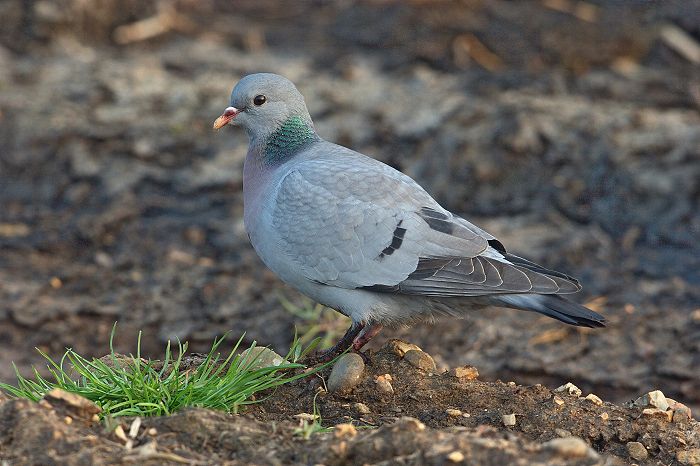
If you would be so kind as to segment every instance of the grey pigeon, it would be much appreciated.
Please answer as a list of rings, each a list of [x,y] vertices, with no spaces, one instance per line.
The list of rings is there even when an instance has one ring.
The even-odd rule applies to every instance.
[[[441,315],[459,317],[472,310],[495,306],[538,312],[571,325],[590,327],[604,327],[604,317],[561,296],[581,290],[577,280],[563,273],[551,270],[512,254],[492,235],[442,207],[413,179],[381,162],[342,146],[324,140],[316,132],[303,97],[291,81],[279,75],[262,73],[245,76],[233,89],[229,106],[213,125],[216,130],[228,124],[244,127],[250,140],[244,167],[244,221],[251,243],[263,262],[285,282],[316,301],[341,312],[352,320],[351,327],[338,343],[323,355],[328,358],[352,346],[357,351],[386,325],[404,325]]]

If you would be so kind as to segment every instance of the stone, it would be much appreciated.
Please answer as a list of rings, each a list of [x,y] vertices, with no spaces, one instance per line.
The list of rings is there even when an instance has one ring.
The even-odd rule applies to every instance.
[[[411,350],[422,351],[422,349],[416,345],[397,339],[390,339],[385,346],[393,353],[400,357],[404,357],[405,353]]]
[[[347,423],[342,423],[335,426],[333,430],[335,438],[339,439],[346,438],[354,438],[357,434],[357,430],[354,425]]]
[[[587,400],[598,406],[602,406],[603,402],[599,397],[594,394],[590,393],[592,394],[588,394],[585,398]]]
[[[346,353],[339,358],[334,365],[327,381],[327,386],[330,393],[346,393],[352,390],[360,382],[362,374],[365,368],[365,364],[363,359],[358,353]]]
[[[241,360],[247,359],[245,364],[249,366],[249,370],[254,370],[266,367],[279,366],[285,362],[284,358],[269,348],[256,346],[256,347],[246,349],[240,353]]]
[[[577,386],[570,382],[567,382],[567,383],[561,386],[554,390],[555,392],[560,393],[568,393],[569,395],[573,395],[579,397],[582,395],[582,391]]]
[[[694,448],[686,450],[676,452],[676,458],[679,463],[686,465],[696,465],[700,464],[700,448]]]
[[[451,369],[449,373],[451,376],[459,378],[461,380],[472,380],[477,379],[479,375],[478,371],[476,367],[467,365],[468,366],[462,366]]]
[[[633,441],[626,444],[627,452],[631,458],[637,461],[645,461],[648,457],[648,452],[644,445],[639,442]]]
[[[52,408],[60,408],[69,413],[74,417],[83,418],[81,419],[92,421],[94,416],[101,412],[101,408],[91,401],[81,396],[58,388],[54,388],[43,396],[43,401],[47,402]]]
[[[591,449],[585,441],[579,437],[571,436],[572,437],[556,438],[546,442],[541,446],[545,449],[556,452],[560,456],[567,458],[598,457],[597,453]]]
[[[691,409],[684,404],[670,398],[666,398],[669,405],[669,409],[673,411],[672,422],[677,423],[683,423],[689,421],[692,417],[692,413]]]
[[[564,400],[560,397],[556,395],[553,397],[553,401],[556,405],[561,406],[565,404]]]
[[[563,438],[571,437],[572,435],[570,431],[563,429],[559,428],[555,428],[554,432],[558,437]]]
[[[368,414],[371,412],[369,407],[366,404],[359,402],[353,405],[354,408],[359,414],[364,415]]]
[[[436,371],[436,365],[432,357],[428,354],[424,352],[419,350],[412,349],[407,351],[404,355],[404,359],[408,362],[415,367],[424,371],[432,373]]]
[[[516,424],[516,418],[515,414],[508,414],[502,416],[502,421],[504,425],[509,427],[511,426],[515,426]]]
[[[405,430],[413,432],[418,432],[425,431],[426,427],[422,422],[415,418],[406,416],[399,419],[394,425],[398,428],[397,431]]]
[[[465,458],[463,453],[459,451],[453,451],[446,456],[447,460],[453,463],[458,463],[463,462]]]
[[[669,405],[663,393],[659,390],[655,390],[647,393],[638,398],[634,403],[636,406],[644,408],[648,407],[652,407],[657,408],[660,410],[665,411],[669,409]]]
[[[393,386],[391,384],[392,378],[389,374],[387,374],[376,376],[375,383],[378,391],[384,394],[393,394],[394,392]]]
[[[464,414],[463,413],[461,410],[452,408],[447,408],[445,411],[448,416],[453,417],[460,417]]]
[[[664,419],[668,422],[671,422],[673,417],[673,411],[669,410],[663,410],[656,408],[645,408],[642,412],[643,415],[648,416],[657,416]]]

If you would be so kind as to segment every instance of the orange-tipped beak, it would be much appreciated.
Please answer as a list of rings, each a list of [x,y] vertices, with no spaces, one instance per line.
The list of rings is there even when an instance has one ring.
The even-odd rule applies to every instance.
[[[238,115],[238,114],[242,112],[234,107],[227,107],[222,115],[215,120],[213,124],[213,129],[218,130],[226,125]]]

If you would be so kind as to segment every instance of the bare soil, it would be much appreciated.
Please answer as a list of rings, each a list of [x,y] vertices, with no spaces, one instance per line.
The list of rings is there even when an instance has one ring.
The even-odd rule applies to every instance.
[[[680,32],[691,44],[700,42],[700,1],[636,2],[498,1],[298,2],[281,10],[275,1],[165,1],[160,10],[148,2],[104,0],[98,6],[74,0],[50,2],[7,0],[0,7],[0,229],[0,380],[13,380],[13,360],[24,374],[41,361],[35,346],[57,357],[68,346],[88,355],[102,356],[114,321],[119,323],[115,350],[128,354],[142,328],[145,354],[157,360],[169,338],[188,340],[195,351],[206,351],[214,336],[230,331],[285,353],[300,320],[280,305],[280,296],[300,305],[306,301],[267,272],[249,245],[242,223],[241,168],[247,144],[244,133],[210,131],[211,123],[226,105],[231,86],[244,74],[273,70],[299,83],[321,135],[381,159],[414,177],[445,206],[494,233],[513,252],[578,277],[585,287],[579,299],[608,317],[609,327],[595,332],[571,328],[535,315],[499,309],[405,329],[385,329],[371,348],[376,350],[392,336],[412,341],[428,351],[442,369],[469,363],[483,374],[467,399],[492,413],[480,417],[455,395],[463,388],[447,387],[433,410],[399,393],[396,417],[411,414],[429,427],[416,433],[416,445],[467,445],[478,462],[499,448],[519,461],[554,461],[538,444],[553,436],[545,389],[488,383],[497,379],[554,388],[568,381],[619,405],[655,388],[695,409],[700,409],[700,69],[690,50],[672,39]],[[260,435],[284,462],[328,461],[338,438],[323,436],[317,448],[290,437],[292,414],[311,409],[308,396],[297,394],[288,405],[239,417],[192,411],[173,417],[221,429],[222,423]],[[26,443],[26,461],[40,464],[50,450],[36,447],[49,441],[108,452],[124,449],[97,426],[59,425],[62,413],[18,401],[3,402],[1,446],[17,440],[21,423],[43,443]],[[346,445],[406,445],[385,419],[393,414],[373,402],[369,390],[352,395],[369,405],[380,430],[361,432]],[[582,437],[599,452],[626,458],[619,448],[648,426],[622,407],[633,434],[592,436],[574,421],[559,427]],[[451,402],[473,415],[458,432],[438,414]],[[354,413],[329,397],[322,410],[327,423],[335,423]],[[496,407],[524,407],[515,430],[499,425]],[[666,463],[680,447],[650,445],[651,459]],[[171,419],[153,420],[159,444],[188,434],[166,434]],[[221,446],[220,459],[228,459],[242,442],[223,438],[205,447]],[[219,454],[183,440],[182,456],[189,458]],[[280,436],[270,436],[272,418]]]
[[[453,373],[430,373],[412,366],[389,345],[373,354],[358,386],[344,395],[330,394],[321,388],[327,373],[314,375],[264,395],[262,403],[250,406],[242,415],[232,415],[201,409],[192,409],[166,417],[139,420],[135,428],[133,419],[120,420],[121,435],[94,420],[88,402],[70,402],[50,397],[38,404],[22,400],[0,401],[0,444],[3,458],[13,464],[309,464],[450,464],[464,461],[479,464],[623,464],[640,460],[629,456],[628,442],[639,442],[647,453],[642,462],[652,464],[694,464],[700,453],[700,423],[683,416],[670,421],[664,416],[642,414],[642,407],[601,404],[564,392],[554,393],[540,384],[529,386],[456,377]],[[305,439],[294,420],[314,407],[321,414],[323,426],[336,426],[332,432],[316,433]],[[376,379],[391,375],[392,394],[377,389]],[[515,426],[504,426],[503,415],[515,414]]]

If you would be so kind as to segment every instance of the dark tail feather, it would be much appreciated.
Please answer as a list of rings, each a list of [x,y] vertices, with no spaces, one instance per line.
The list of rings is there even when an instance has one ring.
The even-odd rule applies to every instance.
[[[510,294],[491,298],[493,303],[498,306],[537,312],[571,325],[587,327],[605,327],[605,318],[599,314],[585,307],[560,296],[556,295],[518,294]]]

